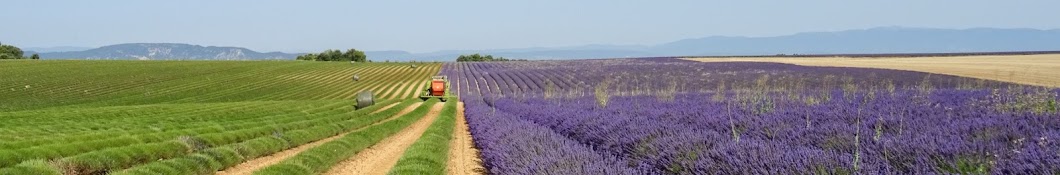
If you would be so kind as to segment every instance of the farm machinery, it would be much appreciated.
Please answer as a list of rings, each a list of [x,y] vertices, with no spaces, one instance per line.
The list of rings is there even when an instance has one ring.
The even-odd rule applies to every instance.
[[[441,101],[444,102],[451,97],[449,90],[449,82],[446,76],[433,76],[430,81],[430,86],[418,97],[425,101],[431,98],[437,98]]]
[[[357,94],[355,98],[355,104],[354,109],[361,109],[375,104],[375,100],[371,91],[362,91]]]

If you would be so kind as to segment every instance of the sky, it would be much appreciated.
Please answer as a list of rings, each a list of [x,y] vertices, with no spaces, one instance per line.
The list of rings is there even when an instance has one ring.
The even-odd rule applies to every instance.
[[[1007,28],[1060,29],[1060,1],[1049,0],[788,0],[707,1],[703,0],[473,0],[422,1],[400,0],[364,1],[340,0],[112,0],[5,0],[0,9],[0,21],[7,23],[0,28],[0,43],[26,47],[43,47],[66,46],[95,47],[123,43],[184,43],[211,46],[238,46],[258,51],[317,52],[325,49],[402,50],[419,53],[443,50],[466,50],[541,47],[557,47],[593,44],[635,45],[654,45],[684,39],[714,36],[776,36],[807,32],[836,31],[891,26],[958,29],[986,27]]]

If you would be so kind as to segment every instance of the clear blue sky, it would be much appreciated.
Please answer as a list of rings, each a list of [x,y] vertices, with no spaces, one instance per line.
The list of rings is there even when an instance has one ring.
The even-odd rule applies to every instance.
[[[960,29],[981,27],[1055,29],[1060,27],[1060,1],[1054,0],[808,0],[743,1],[643,0],[479,0],[419,1],[397,0],[371,1],[343,1],[201,0],[5,0],[0,8],[0,20],[5,23],[0,29],[0,42],[26,47],[73,46],[95,47],[112,44],[136,42],[169,42],[221,46],[239,46],[261,51],[314,52],[329,48],[358,48],[364,50],[401,50],[424,52],[440,50],[570,46],[589,44],[629,44],[652,45],[683,39],[713,36],[772,36],[815,31],[832,31],[889,26],[948,28]]]

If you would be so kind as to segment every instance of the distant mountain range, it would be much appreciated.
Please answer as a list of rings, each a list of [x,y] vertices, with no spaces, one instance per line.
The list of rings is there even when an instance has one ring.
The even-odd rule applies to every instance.
[[[32,47],[20,48],[26,51],[31,51],[35,53],[59,52],[78,51],[82,51],[92,49],[94,49],[90,47],[86,47],[66,46],[58,46],[54,47]]]
[[[132,43],[128,44],[119,44],[81,51],[52,52],[40,53],[41,59],[125,59],[148,60],[252,60],[285,59],[291,59],[299,55],[297,54],[275,52],[263,53],[250,50],[245,48],[233,47],[227,47],[203,46],[186,44],[170,43]]]
[[[1012,29],[979,28],[958,30],[952,29],[904,28],[900,27],[883,27],[869,29],[832,32],[814,32],[772,37],[735,37],[717,36],[682,40],[663,44],[647,46],[635,45],[590,45],[571,47],[555,47],[481,50],[452,50],[423,53],[411,53],[403,51],[372,51],[366,52],[370,60],[381,61],[406,61],[410,60],[427,61],[450,61],[462,54],[481,53],[510,58],[531,59],[562,59],[607,58],[663,56],[771,55],[778,54],[843,54],[866,53],[918,53],[973,52],[1036,51],[1060,50],[1060,30]],[[139,59],[144,60],[167,59],[230,60],[291,59],[301,54],[276,52],[262,53],[239,47],[220,47],[165,43],[136,43],[114,45],[79,51],[49,52],[43,50],[25,49],[32,51],[42,51],[41,57],[45,59]]]

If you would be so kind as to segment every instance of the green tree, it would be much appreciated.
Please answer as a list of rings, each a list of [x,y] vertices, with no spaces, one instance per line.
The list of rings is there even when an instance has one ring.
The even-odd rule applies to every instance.
[[[1,43],[0,44],[0,59],[22,59],[23,57],[23,52],[20,48],[10,45],[5,45]]]
[[[40,59],[39,55],[35,53],[31,56],[31,59],[38,60]]]
[[[527,61],[524,59],[507,59],[503,57],[496,57],[496,58],[491,55],[485,55],[479,54],[475,53],[477,54],[465,55],[459,55],[456,61],[459,62],[473,62],[492,61]]]
[[[341,51],[328,49],[322,53],[321,54],[320,59],[317,61],[343,61],[342,59],[342,55]]]
[[[366,56],[364,52],[354,49],[348,49],[343,55],[344,57],[349,59],[350,61],[361,62],[366,62],[368,61]]]
[[[301,55],[297,57],[296,56],[296,60],[302,60],[313,61],[317,60],[317,55],[312,53],[309,54],[303,55]]]
[[[354,49],[348,49],[345,53],[340,50],[335,50],[329,49],[317,54],[312,53],[296,57],[296,60],[319,61],[345,61],[366,62],[370,62],[364,52]]]

